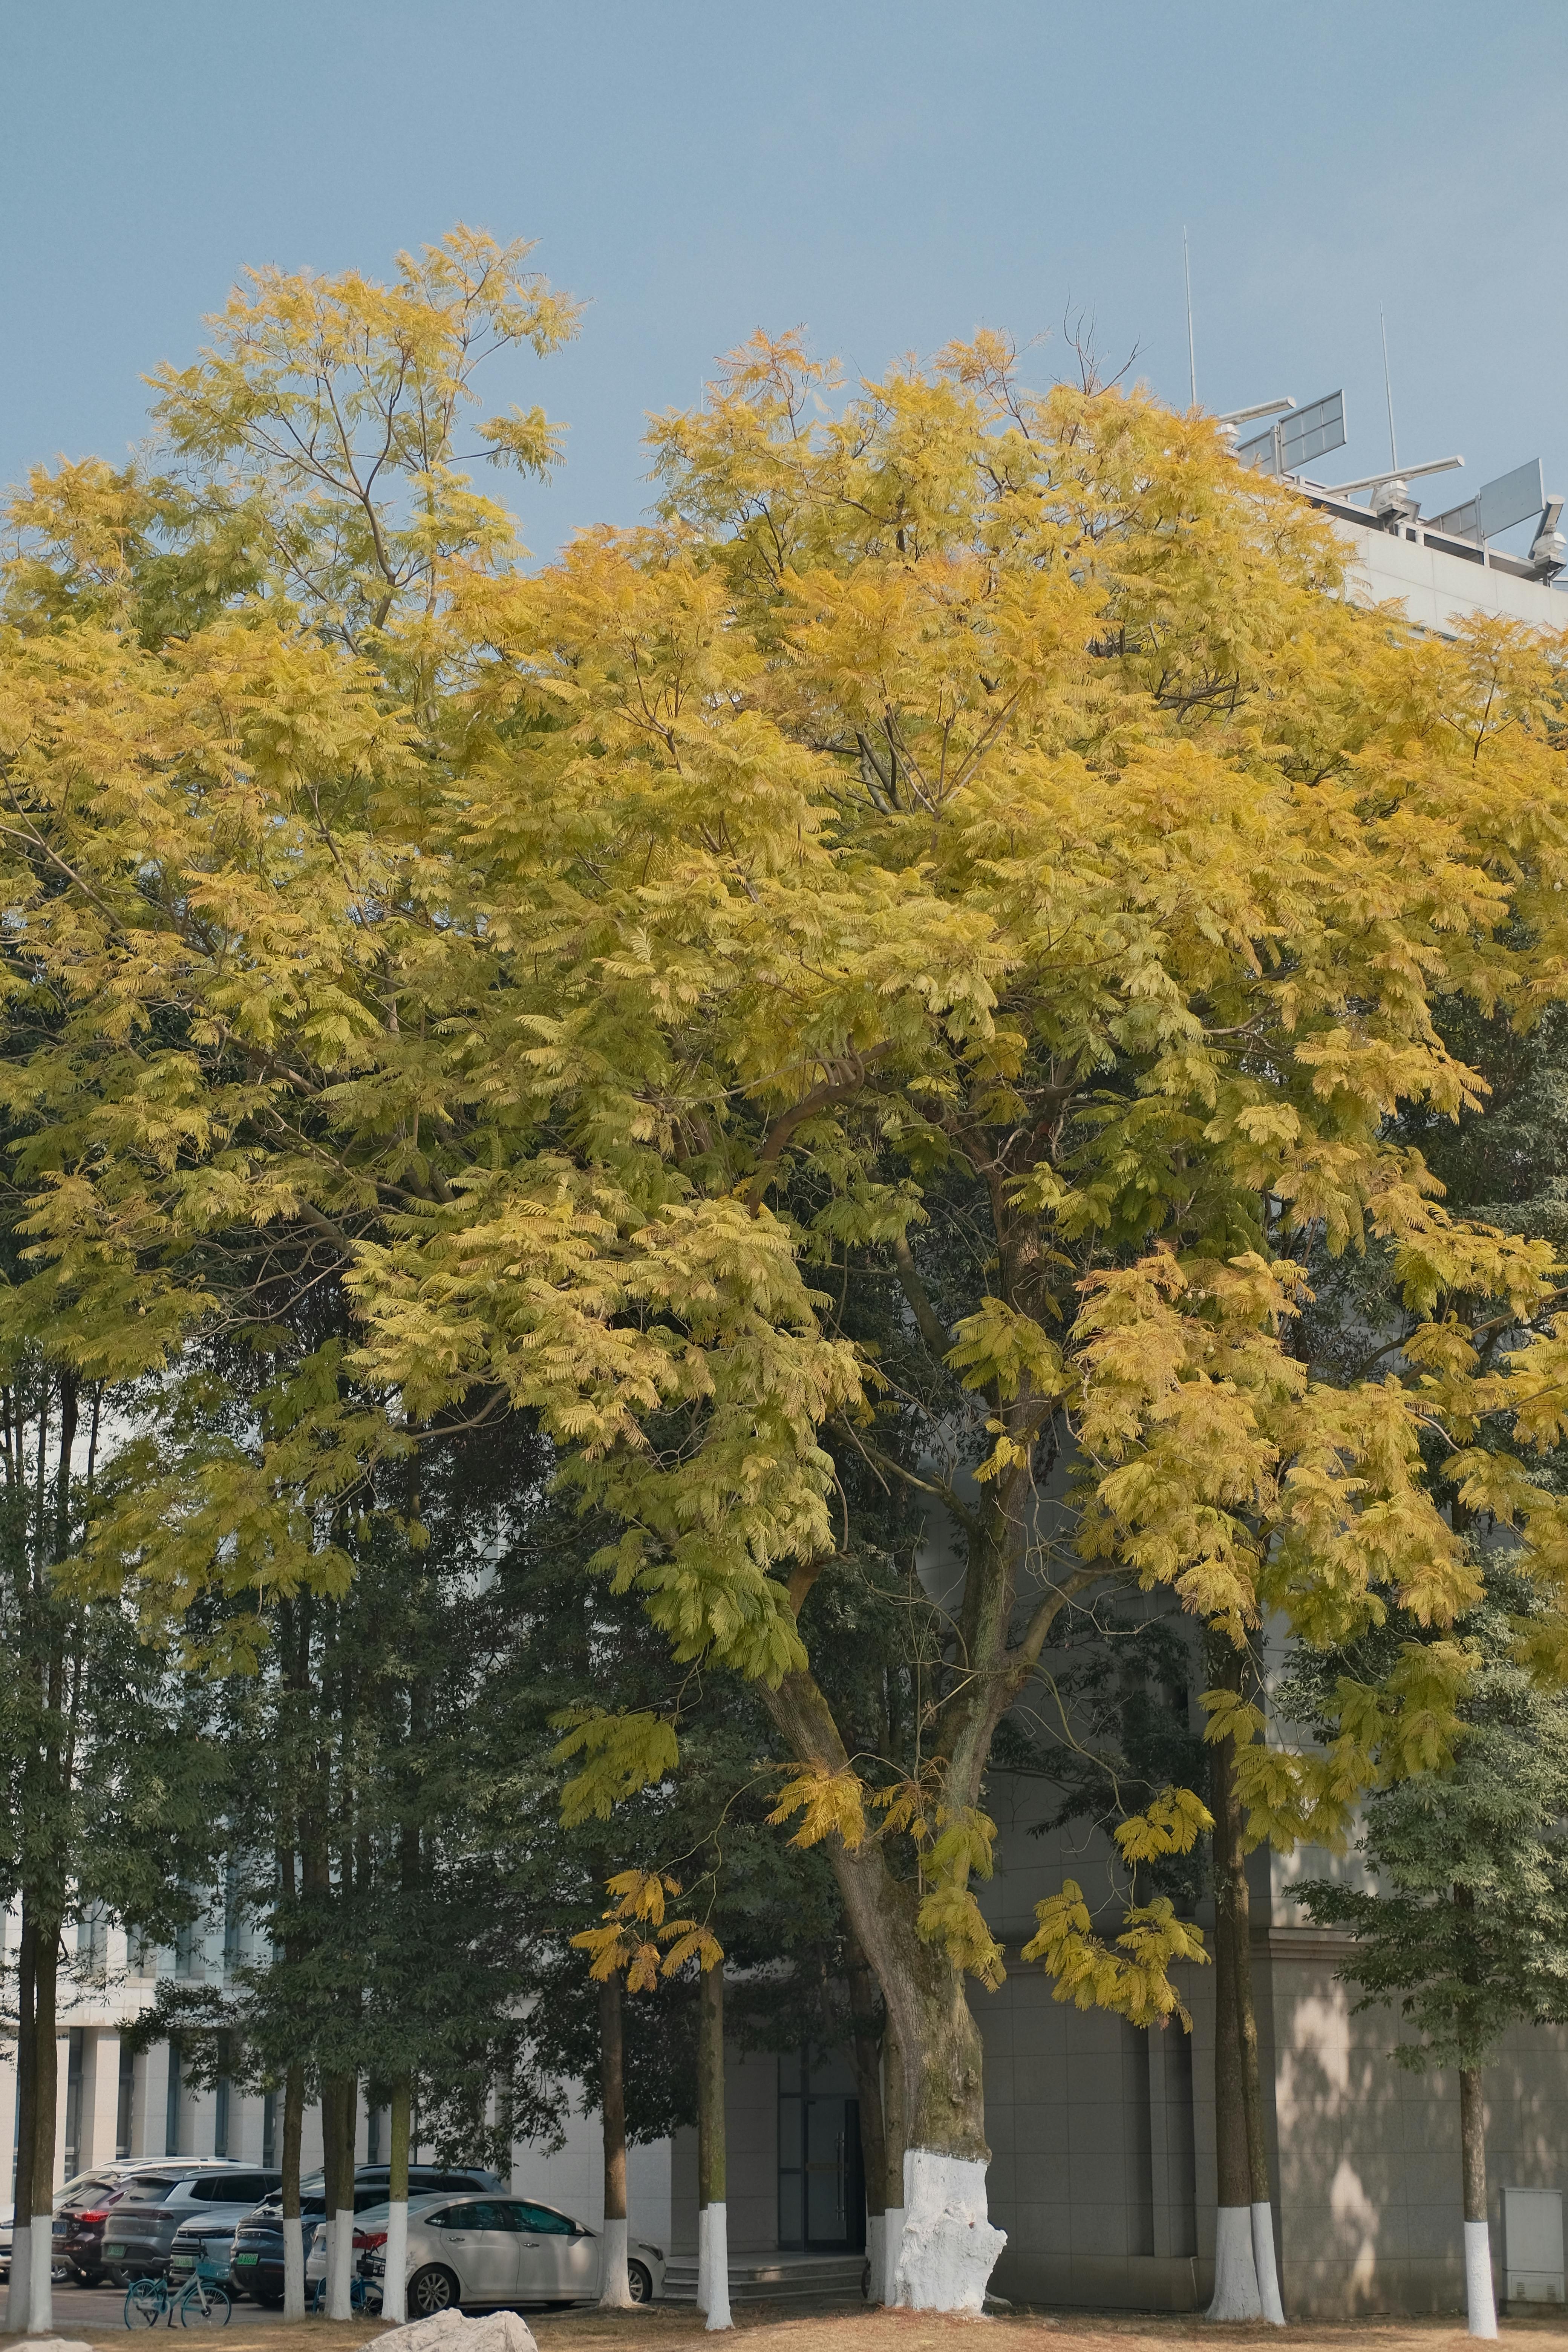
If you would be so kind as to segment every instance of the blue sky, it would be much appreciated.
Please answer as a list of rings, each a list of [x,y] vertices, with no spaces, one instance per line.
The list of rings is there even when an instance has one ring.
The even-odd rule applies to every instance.
[[[1100,350],[1183,405],[1188,394],[1180,235],[1191,233],[1200,400],[1213,407],[1345,387],[1352,428],[1342,475],[1368,471],[1387,455],[1377,308],[1385,304],[1400,447],[1406,461],[1463,451],[1467,470],[1427,487],[1428,512],[1537,453],[1553,487],[1568,490],[1568,184],[1563,166],[1568,31],[1565,0],[1323,0],[1280,8],[1183,0],[799,0],[788,6],[675,0],[49,0],[0,10],[6,110],[0,482],[59,452],[121,457],[142,428],[142,370],[194,353],[201,322],[247,262],[384,271],[397,247],[435,237],[456,218],[539,239],[538,265],[589,303],[580,341],[566,355],[495,372],[492,402],[538,399],[570,425],[568,465],[546,489],[513,484],[530,545],[544,554],[580,524],[636,520],[648,500],[639,437],[647,411],[693,401],[711,357],[758,326],[806,325],[816,345],[868,373],[984,324],[1047,341],[1027,361],[1037,381],[1061,365],[1064,311],[1092,313]]]

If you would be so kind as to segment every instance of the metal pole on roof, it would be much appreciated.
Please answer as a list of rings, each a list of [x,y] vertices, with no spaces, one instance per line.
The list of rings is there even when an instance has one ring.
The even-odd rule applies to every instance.
[[[1187,228],[1184,224],[1183,233],[1184,269],[1185,291],[1191,405],[1195,409],[1197,403],[1195,382],[1195,353],[1190,273],[1190,260]]]
[[[1380,302],[1380,331],[1382,341],[1392,467],[1396,474],[1398,467],[1385,324],[1384,307]]]

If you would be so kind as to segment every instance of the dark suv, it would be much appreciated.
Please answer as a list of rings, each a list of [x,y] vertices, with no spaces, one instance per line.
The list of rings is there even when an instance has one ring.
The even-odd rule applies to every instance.
[[[226,2259],[234,2228],[258,2200],[278,2184],[277,2169],[260,2170],[234,2162],[199,2167],[188,2163],[184,2171],[162,2176],[139,2176],[110,2212],[101,2244],[103,2269],[117,2286],[134,2277],[164,2275],[177,2230],[189,2221],[203,2222],[220,2240],[220,2258]]]
[[[280,2307],[284,2299],[281,2189],[278,2189],[243,2220],[234,2232],[230,2263],[230,2284],[236,2292],[271,2308]],[[481,2188],[493,2191],[505,2188],[495,2174],[481,2169],[409,2167],[410,2194]],[[323,2175],[319,2171],[300,2181],[303,2256],[308,2260],[325,2212]],[[354,2178],[354,2210],[362,2212],[386,2202],[390,2173],[386,2165],[356,2168]]]

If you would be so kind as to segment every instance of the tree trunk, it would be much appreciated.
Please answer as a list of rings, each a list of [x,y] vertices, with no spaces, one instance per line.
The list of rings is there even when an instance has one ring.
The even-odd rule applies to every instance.
[[[285,2077],[281,2171],[282,2227],[284,2256],[284,2317],[287,2322],[304,2318],[304,2266],[300,2210],[300,2172],[304,2095],[304,2068],[297,2063],[288,2067]]]
[[[851,2053],[857,2083],[860,2142],[867,2210],[867,2296],[872,2303],[881,2303],[885,2268],[886,2154],[881,2076],[881,2053],[871,1970],[862,1950],[851,1937],[847,1969],[851,2018]]]
[[[56,2152],[58,2091],[56,2036],[59,1921],[54,1915],[39,1917],[36,1933],[33,2038],[35,2046],[35,2126],[32,2179],[32,2252],[27,2326],[29,2334],[53,2334],[52,2268],[53,2181]]]
[[[337,2142],[338,2115],[334,2078],[322,2078],[320,2101],[322,2157],[323,2213],[320,2235],[325,2250],[325,2268],[310,2302],[326,2310],[336,2237]]]
[[[324,2077],[321,2096],[326,2249],[325,2308],[329,2320],[345,2320],[353,2316],[351,2286],[353,2225],[353,2166],[356,2077],[351,2074]]]
[[[37,1923],[25,1905],[18,1953],[17,2127],[13,2237],[7,2302],[8,2332],[26,2333],[30,2320],[33,2176],[37,2135],[37,2047],[34,2028],[37,1975]]]
[[[386,2325],[401,2325],[405,2322],[407,2250],[409,2147],[411,2127],[411,2084],[406,2075],[393,2084],[390,2095],[389,2135],[388,2226],[384,2253],[382,2318]]]
[[[890,2020],[885,2024],[882,2042],[885,2187],[881,2280],[873,2282],[879,2301],[890,2305],[897,2303],[897,2280],[905,2216],[905,2080],[903,2061]]]
[[[850,1849],[835,1834],[826,1844],[853,1931],[876,1972],[903,2063],[907,2139],[904,2218],[897,2277],[897,2300],[912,2307],[978,2314],[984,2305],[986,2283],[1006,2240],[986,2219],[983,2048],[967,2000],[963,1975],[941,1948],[918,1936],[916,1890],[893,1877],[879,1843],[869,1838]],[[795,1674],[760,1695],[797,1759],[837,1773],[849,1762],[826,1700],[809,1674]]]
[[[601,1985],[599,2003],[601,2050],[601,2103],[604,2150],[604,2233],[600,2305],[608,2308],[631,2308],[632,2303],[627,2268],[626,2148],[625,2106],[623,2000],[619,1974],[612,1974]]]
[[[1482,2086],[1479,2067],[1463,2067],[1459,2073],[1465,2263],[1468,2334],[1476,2336],[1496,2337],[1498,2330],[1489,2243]]]
[[[1253,1985],[1249,1891],[1239,1836],[1232,1915],[1235,1988],[1250,2196],[1250,2222],[1256,2279],[1262,2316],[1269,2325],[1286,2325],[1279,2283]],[[1239,1821],[1239,1806],[1231,1808]]]
[[[1238,1979],[1241,1948],[1237,1925],[1238,1912],[1249,1934],[1240,1808],[1235,1795],[1233,1746],[1227,1739],[1211,1748],[1211,1809],[1214,1814],[1215,1955],[1215,2079],[1217,2200],[1215,2289],[1207,2317],[1216,2321],[1254,2321],[1263,2316],[1253,2238],[1253,2179],[1249,2145],[1246,2055],[1242,2027],[1243,1999]],[[1241,1660],[1226,1643],[1218,1665],[1221,1686],[1239,1689]]]
[[[721,1959],[700,1977],[698,2063],[699,2147],[699,2307],[705,2311],[707,2330],[729,2329],[732,2325],[729,2297],[727,2242],[723,1964]]]

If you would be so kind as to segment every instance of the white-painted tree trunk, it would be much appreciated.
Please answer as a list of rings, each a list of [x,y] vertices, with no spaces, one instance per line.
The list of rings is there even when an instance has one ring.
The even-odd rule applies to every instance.
[[[882,2273],[879,2288],[880,2301],[888,2306],[896,2305],[899,2297],[898,2274],[905,2221],[905,2208],[889,2208],[883,2218],[882,2253]]]
[[[698,2264],[696,2306],[700,2312],[706,2313],[709,2304],[710,2253],[710,2237],[709,2221],[710,2207],[702,2206],[698,2210]]]
[[[331,2224],[327,2263],[327,2317],[334,2321],[348,2321],[352,2316],[352,2272],[353,2225],[354,2218],[352,2208],[339,2212]]]
[[[1221,2206],[1216,2214],[1215,2291],[1206,2316],[1213,2321],[1257,2321],[1263,2316],[1253,2243],[1252,2210],[1249,2206]]]
[[[25,2333],[28,2326],[31,2283],[32,2231],[30,2221],[14,2225],[7,2302],[7,2332]]]
[[[31,2236],[33,2257],[30,2266],[27,2329],[31,2335],[51,2335],[55,2332],[53,2310],[53,2209],[33,2215]]]
[[[302,2221],[300,2216],[284,2216],[282,2223],[284,2289],[284,2319],[289,2321],[302,2319],[305,2315],[305,2284]]]
[[[406,2316],[405,2291],[406,2284],[408,2206],[405,2200],[389,2204],[381,2317],[389,2325],[403,2325]]]
[[[1005,2244],[1005,2234],[988,2222],[984,2163],[918,2147],[905,2151],[905,2211],[896,2277],[896,2302],[908,2307],[978,2315],[983,2309],[988,2278]]]
[[[883,2301],[883,2286],[885,2275],[885,2217],[880,2214],[868,2214],[867,2221],[866,2259],[867,2266],[867,2300],[873,2305]]]
[[[1252,2203],[1251,2221],[1255,2271],[1262,2316],[1268,2324],[1282,2326],[1286,2324],[1279,2280],[1271,2204],[1267,2200]]]
[[[1494,2294],[1489,2225],[1484,2221],[1467,2221],[1463,2223],[1467,2303],[1468,2330],[1472,2336],[1493,2338],[1499,2334]]]
[[[731,2329],[733,2324],[731,2312],[728,2280],[727,2210],[724,2202],[712,2202],[700,2213],[700,2280],[701,2273],[702,2254],[700,2240],[700,2223],[707,2221],[707,2291],[705,2327],[709,2331]]]
[[[603,2226],[601,2278],[599,2302],[600,2308],[618,2309],[633,2307],[627,2266],[628,2223],[625,2218],[605,2220]]]

